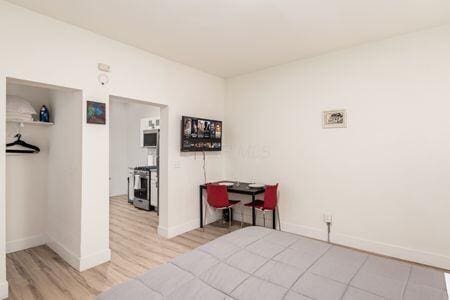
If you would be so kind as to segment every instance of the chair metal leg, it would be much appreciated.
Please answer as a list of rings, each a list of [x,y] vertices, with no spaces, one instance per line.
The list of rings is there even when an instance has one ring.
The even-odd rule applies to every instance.
[[[228,208],[229,213],[228,216],[229,220],[229,224],[228,229],[230,232],[232,220],[231,219],[231,207]]]
[[[263,226],[266,227],[266,221],[265,218],[266,220],[265,215],[265,210],[261,211],[263,212]]]
[[[243,227],[243,223],[244,213],[243,215],[244,210],[244,206],[242,200],[241,203],[241,228]]]
[[[203,231],[205,231],[205,228],[207,224],[207,217],[208,207],[206,203],[205,204],[205,208],[204,206],[205,211],[204,216],[205,214],[204,218]]]

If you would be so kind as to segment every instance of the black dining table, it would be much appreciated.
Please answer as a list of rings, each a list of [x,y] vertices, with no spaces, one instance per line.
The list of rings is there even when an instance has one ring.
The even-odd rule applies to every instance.
[[[249,187],[249,183],[230,181],[223,180],[225,181],[213,182],[217,184],[221,183],[230,182],[234,184],[226,187],[229,194],[230,193],[239,194],[251,196],[252,200],[252,225],[255,226],[256,224],[256,213],[255,204],[256,196],[264,193],[266,187],[256,188]],[[206,190],[206,184],[202,184],[199,189],[200,224],[200,228],[203,228],[203,191]],[[276,224],[275,223],[275,218],[273,215],[273,228],[275,229]]]

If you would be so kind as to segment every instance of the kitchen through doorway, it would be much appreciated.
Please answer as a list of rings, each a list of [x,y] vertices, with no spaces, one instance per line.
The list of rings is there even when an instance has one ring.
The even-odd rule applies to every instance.
[[[161,108],[151,103],[115,96],[110,96],[109,120],[110,130],[110,204],[134,211],[140,224],[136,229],[149,227],[157,232],[159,218],[160,154],[160,122]],[[115,226],[115,221],[121,223],[120,216],[111,215],[110,226]]]

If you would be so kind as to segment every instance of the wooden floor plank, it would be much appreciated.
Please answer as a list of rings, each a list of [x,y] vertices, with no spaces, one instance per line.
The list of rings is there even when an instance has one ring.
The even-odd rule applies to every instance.
[[[79,272],[72,268],[46,245],[7,254],[7,279],[9,283],[9,299],[59,299],[91,299],[102,291],[136,276],[167,261],[176,256],[191,250],[220,236],[229,233],[227,227],[220,224],[208,225],[205,231],[198,229],[168,240],[157,235],[158,218],[156,213],[140,210],[127,203],[127,198],[123,196],[111,197],[110,206],[110,235],[111,261],[83,272]],[[233,224],[232,231],[239,228],[238,224]]]

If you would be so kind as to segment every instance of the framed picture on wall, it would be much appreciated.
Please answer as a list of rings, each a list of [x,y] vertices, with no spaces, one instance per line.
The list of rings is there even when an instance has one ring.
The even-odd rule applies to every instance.
[[[87,101],[87,123],[92,124],[106,124],[106,108],[105,103],[91,101]]]
[[[347,126],[347,117],[346,110],[330,110],[328,111],[323,111],[322,115],[323,127],[324,128],[346,128]]]

